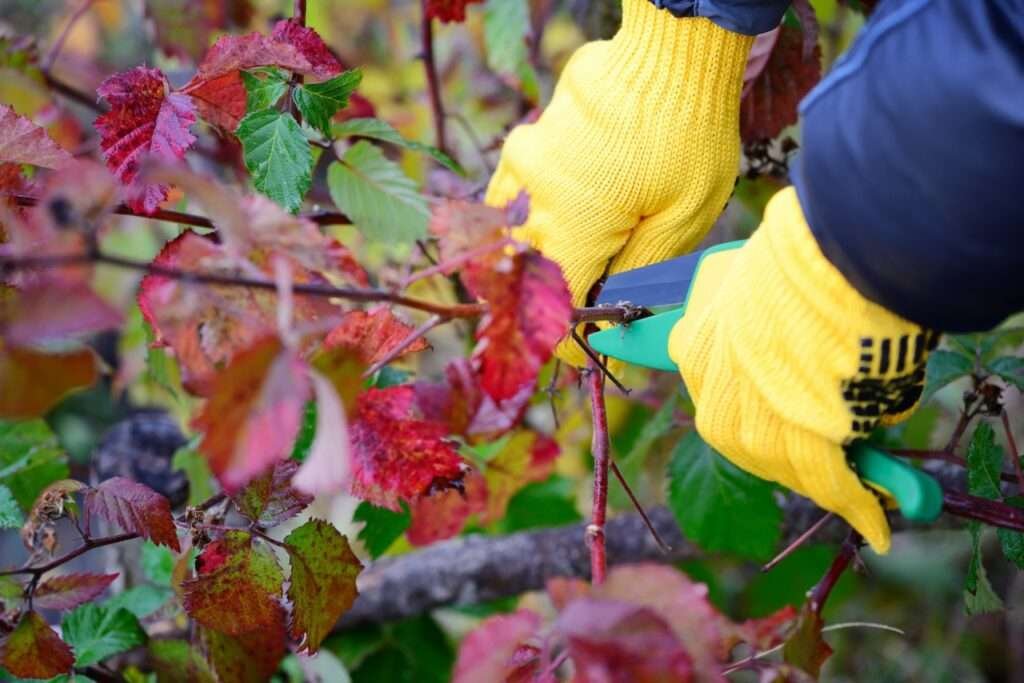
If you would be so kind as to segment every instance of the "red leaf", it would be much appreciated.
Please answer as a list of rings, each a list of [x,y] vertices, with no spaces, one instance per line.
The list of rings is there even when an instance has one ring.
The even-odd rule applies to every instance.
[[[792,629],[793,622],[797,619],[798,613],[792,605],[788,605],[763,618],[747,620],[735,626],[735,639],[748,644],[756,651],[764,651],[775,647],[783,642]]]
[[[239,511],[251,520],[265,527],[271,527],[293,517],[311,504],[314,498],[292,487],[292,479],[299,467],[299,462],[290,459],[275,463],[272,471],[268,472],[253,480],[233,498]]]
[[[467,437],[472,441],[493,440],[513,428],[525,411],[533,392],[528,388],[507,401],[497,402],[486,393],[480,385],[480,378],[475,372],[469,360],[461,358],[451,361],[446,369],[447,383],[439,384],[420,382],[415,385],[418,402],[426,418],[448,424],[450,433]]]
[[[801,613],[795,630],[787,640],[783,649],[783,657],[785,661],[808,673],[816,679],[820,676],[821,667],[833,653],[832,649],[822,638],[823,623],[820,615],[805,606]]]
[[[653,609],[618,601],[584,598],[571,603],[560,614],[556,628],[568,640],[568,648],[579,681],[635,681],[639,682],[674,681],[681,683],[694,680],[694,665],[692,659],[667,622]]]
[[[466,15],[466,6],[470,4],[482,2],[482,0],[428,0],[426,6],[426,17],[429,19],[435,18],[447,23],[450,22],[461,22],[465,21]]]
[[[188,94],[192,97],[200,116],[209,123],[229,132],[233,133],[246,113],[247,93],[239,71],[230,72],[210,79],[197,82],[187,87]]]
[[[527,609],[521,609],[511,614],[490,617],[481,623],[465,637],[460,646],[452,683],[474,683],[486,681],[507,681],[511,676],[532,673],[536,667],[519,661],[517,656],[523,649],[523,643],[537,634],[542,622],[539,614]]]
[[[276,338],[268,338],[238,354],[217,377],[211,395],[199,416],[193,421],[193,426],[204,434],[200,449],[206,455],[211,469],[227,491],[234,492],[289,455],[300,427],[305,404],[309,396],[309,384],[306,364],[291,350],[283,350]]]
[[[12,632],[7,636],[0,646],[0,664],[12,675],[23,678],[34,678],[48,679],[71,671],[74,661],[74,656],[71,649],[43,619],[38,613],[32,611],[25,614]]]
[[[94,599],[103,593],[110,584],[117,578],[118,574],[71,574],[54,577],[40,584],[34,595],[33,604],[36,608],[46,609],[67,610]]]
[[[445,200],[436,205],[432,211],[429,229],[439,240],[441,262],[448,262],[460,254],[489,243],[496,242],[504,238],[504,230],[509,224],[507,212],[484,204],[458,200]]]
[[[90,386],[98,379],[97,359],[93,351],[89,349],[59,353],[48,353],[7,345],[0,338],[0,387],[18,387],[18,391],[0,390],[0,419],[28,419],[41,416],[71,391]]]
[[[350,440],[342,396],[331,379],[314,372],[311,376],[315,394],[317,407],[315,435],[307,457],[292,481],[296,488],[310,495],[333,494],[349,487],[351,471],[351,451]]]
[[[815,43],[810,60],[803,58],[803,32],[799,29],[783,25],[779,30],[779,35],[766,66],[750,86],[741,106],[741,135],[744,142],[749,143],[773,138],[780,134],[783,129],[797,122],[799,102],[821,78],[820,47]]]
[[[478,326],[476,337],[478,341],[473,357],[481,375],[481,387],[498,402],[512,398],[525,391],[532,391],[541,367],[551,358],[555,344],[568,333],[572,313],[571,296],[558,266],[535,252],[523,251],[513,256],[502,255],[497,259],[492,258],[469,262],[462,275],[463,281],[473,295],[488,302],[489,310]]]
[[[278,41],[292,45],[307,59],[312,68],[312,73],[318,78],[327,79],[341,73],[343,69],[341,64],[328,48],[316,31],[310,28],[306,27],[291,19],[287,19],[278,22],[273,29],[272,38]]]
[[[356,418],[351,425],[353,468],[353,494],[378,506],[399,510],[398,500],[412,501],[431,487],[459,480],[463,476],[462,461],[455,447],[447,438],[448,430],[442,423],[422,418],[416,404],[414,388],[409,385],[383,389],[370,389],[359,397]]]
[[[56,342],[117,327],[123,318],[120,313],[89,289],[84,287],[68,287],[66,283],[50,281],[15,293],[8,305],[0,298],[0,330],[8,343],[27,346],[50,342]]]
[[[180,548],[169,501],[163,496],[142,484],[122,477],[113,477],[85,491],[85,505],[90,514],[98,515],[110,523],[127,532],[135,533],[160,545],[165,545],[179,553]]]
[[[341,323],[330,332],[323,343],[327,349],[340,348],[352,350],[359,359],[367,365],[371,365],[384,358],[413,332],[414,328],[399,320],[389,308],[381,306],[369,311],[352,311],[345,314]],[[427,349],[428,345],[424,338],[420,338],[404,350],[398,357]]]
[[[288,597],[293,605],[290,629],[291,636],[300,643],[299,649],[314,654],[342,615],[351,607],[357,595],[356,578],[363,567],[350,548],[346,537],[342,535],[330,524],[322,520],[312,519],[291,532],[284,540],[291,564]]]
[[[112,172],[126,186],[132,186],[138,174],[141,160],[145,155],[152,155],[163,161],[180,161],[196,139],[189,129],[196,120],[195,109],[189,97],[169,91],[169,85],[161,70],[140,66],[107,78],[96,92],[110,103],[111,111],[96,118],[95,126],[101,135],[101,147],[105,161]],[[152,213],[167,196],[167,187],[155,185],[142,188],[135,188],[129,202],[134,210]]]
[[[60,168],[72,160],[71,155],[57,144],[45,131],[30,120],[17,114],[12,107],[0,104],[0,163],[12,162],[18,164],[28,164],[49,168]]]
[[[276,614],[272,620],[259,628],[236,635],[230,635],[211,629],[200,628],[200,637],[210,665],[217,674],[219,681],[229,681],[233,683],[264,683],[272,678],[287,651],[287,636],[284,625],[283,609],[275,604],[274,609]]]
[[[480,514],[487,508],[488,490],[484,479],[475,468],[467,474],[459,485],[428,493],[415,499],[410,507],[411,522],[406,532],[410,545],[423,546],[459,535],[471,515]]]
[[[246,25],[251,18],[252,10],[248,0],[148,0],[145,4],[147,15],[153,20],[156,42],[168,56],[198,60],[206,50],[212,30]]]
[[[183,582],[183,605],[187,613],[199,623],[211,629],[235,636],[280,623],[282,614],[279,602],[283,583],[282,572],[272,553],[263,546],[253,546],[251,534],[241,531],[228,531],[223,538],[208,545],[197,559],[198,576]]]

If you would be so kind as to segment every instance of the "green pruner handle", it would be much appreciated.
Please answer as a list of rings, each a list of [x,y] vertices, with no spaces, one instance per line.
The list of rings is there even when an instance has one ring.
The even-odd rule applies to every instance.
[[[942,511],[943,493],[937,481],[926,473],[864,442],[859,442],[847,449],[848,459],[864,482],[894,500],[898,505],[903,516],[909,520],[923,522],[933,522]]]

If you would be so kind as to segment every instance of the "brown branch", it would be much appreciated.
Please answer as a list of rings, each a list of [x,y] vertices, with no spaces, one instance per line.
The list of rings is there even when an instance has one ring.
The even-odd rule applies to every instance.
[[[604,391],[604,376],[593,359],[590,364],[588,381],[590,385],[592,416],[592,452],[594,463],[594,472],[592,514],[591,522],[586,529],[586,536],[590,550],[592,583],[597,586],[605,581],[607,564],[605,538],[605,526],[607,510],[608,476],[610,457],[610,447]]]
[[[133,532],[94,539],[88,539],[79,547],[45,564],[8,570],[0,571],[0,576],[6,576],[27,574],[37,578],[46,572],[62,565],[93,549],[134,539],[140,536]]]
[[[435,130],[436,146],[443,152],[448,153],[448,149],[446,137],[445,114],[441,95],[440,84],[435,60],[433,28],[433,23],[427,12],[429,0],[421,0],[421,25],[422,57],[428,85],[428,92]]]
[[[44,81],[49,88],[58,94],[81,105],[100,113],[105,112],[105,107],[102,106],[96,98],[75,88],[52,76],[47,70],[43,72]]]

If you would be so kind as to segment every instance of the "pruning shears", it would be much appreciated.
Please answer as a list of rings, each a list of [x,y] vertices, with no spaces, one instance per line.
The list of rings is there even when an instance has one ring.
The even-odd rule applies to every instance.
[[[715,260],[708,260],[712,255],[741,247],[745,241],[736,241],[714,246],[709,249],[611,276],[606,282],[596,303],[600,305],[619,305],[628,304],[646,309],[650,314],[625,324],[591,334],[588,339],[590,346],[599,353],[633,364],[664,371],[678,372],[678,368],[668,355],[668,340],[670,332],[684,314],[695,280],[702,267],[715,268]],[[911,521],[933,522],[941,512],[943,500],[942,491],[936,480],[922,471],[864,441],[858,441],[847,448],[847,459],[863,481],[898,506],[903,516]]]

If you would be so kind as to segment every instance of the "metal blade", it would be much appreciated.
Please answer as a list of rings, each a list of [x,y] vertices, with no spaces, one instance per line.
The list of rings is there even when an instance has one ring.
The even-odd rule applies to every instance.
[[[685,299],[698,263],[704,253],[696,252],[681,257],[614,275],[608,278],[596,302],[597,305],[614,305],[626,302],[636,305],[648,307],[664,305],[681,304]]]

